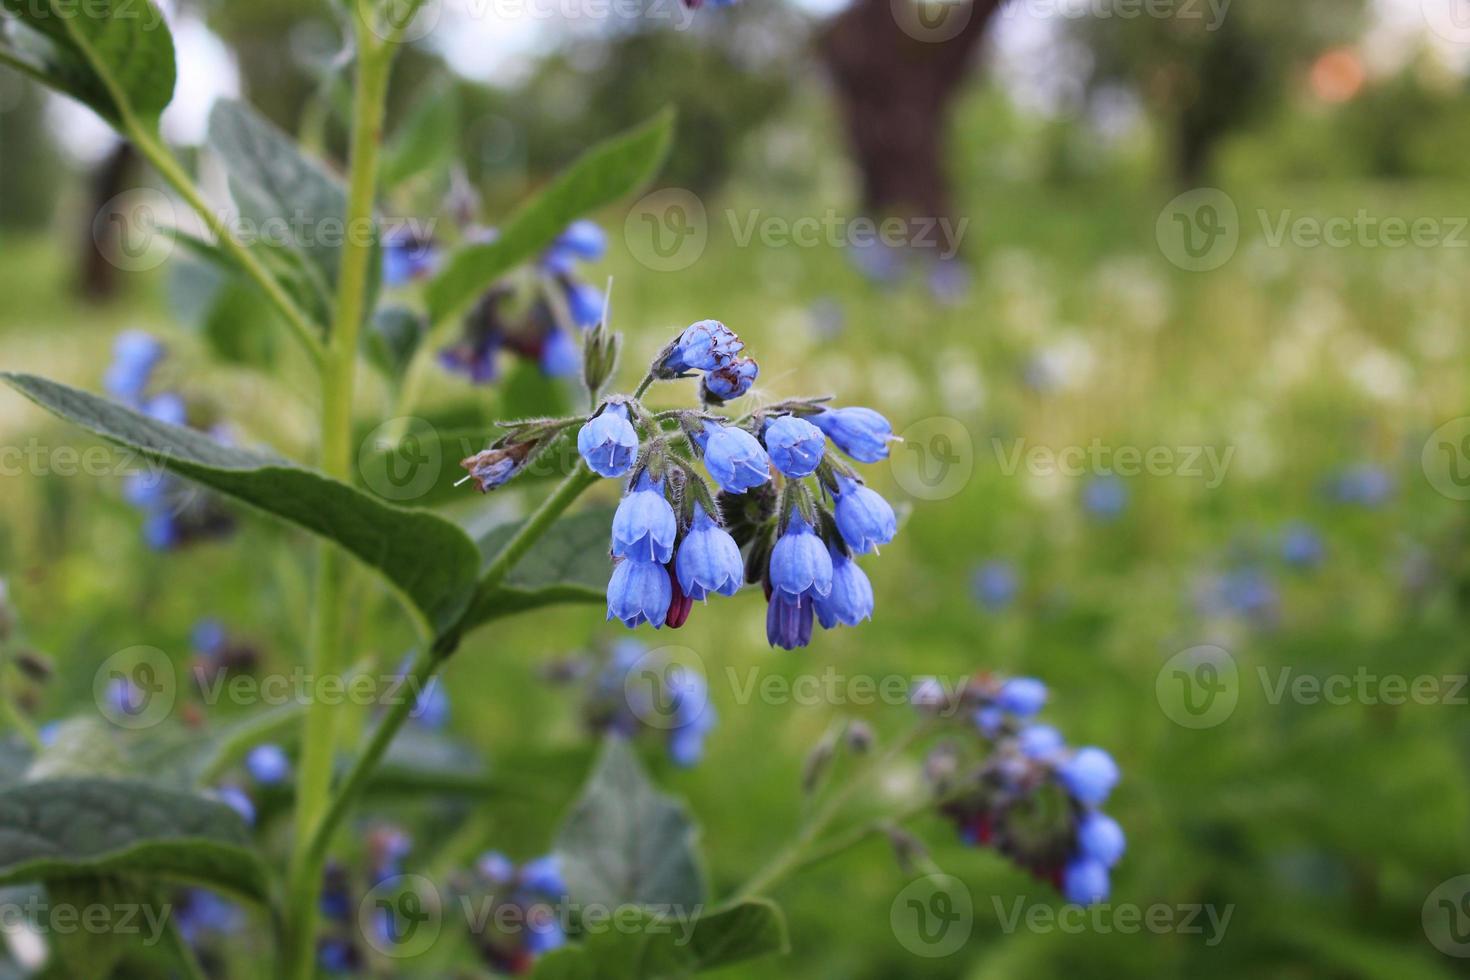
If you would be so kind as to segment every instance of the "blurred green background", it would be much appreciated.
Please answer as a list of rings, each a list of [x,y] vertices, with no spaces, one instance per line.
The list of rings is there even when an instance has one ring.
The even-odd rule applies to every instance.
[[[1131,840],[1113,883],[1113,904],[1231,909],[1223,937],[1183,930],[1006,928],[1011,903],[1059,905],[1056,895],[991,852],[963,847],[939,818],[915,822],[939,866],[963,880],[974,898],[973,935],[957,954],[922,959],[897,940],[889,910],[907,880],[880,839],[779,887],[792,929],[792,955],[721,975],[819,978],[1102,976],[1434,977],[1464,973],[1466,962],[1436,948],[1423,922],[1432,891],[1470,868],[1467,507],[1432,433],[1467,413],[1470,216],[1470,36],[1455,38],[1426,3],[1234,4],[1215,31],[1176,17],[1069,16],[1022,5],[995,11],[937,118],[951,214],[968,219],[955,266],[912,248],[892,276],[875,276],[865,250],[739,240],[747,221],[906,212],[871,189],[871,163],[846,151],[843,88],[830,82],[818,51],[841,12],[747,2],[685,31],[547,19],[524,44],[483,42],[484,76],[465,77],[465,44],[416,46],[397,76],[399,125],[417,97],[454,100],[437,163],[387,201],[397,214],[437,214],[454,160],[484,196],[488,223],[587,144],[673,102],[681,129],[661,185],[691,190],[706,211],[707,247],[686,268],[650,268],[638,209],[601,214],[612,248],[589,278],[611,277],[626,385],[678,327],[711,316],[737,329],[762,367],[759,398],[829,392],[881,411],[918,438],[870,473],[873,486],[912,509],[899,539],[867,567],[879,604],[871,625],[823,634],[796,654],[766,648],[763,603],[752,594],[698,608],[682,631],[639,638],[692,648],[704,662],[719,720],[702,764],[686,772],[647,752],[661,785],[691,802],[718,893],[735,888],[797,825],[802,760],[836,716],[862,717],[889,737],[909,722],[904,706],[772,703],[740,697],[750,676],[961,677],[980,670],[1041,677],[1053,692],[1046,716],[1074,742],[1109,748],[1125,774],[1109,805]],[[89,228],[98,202],[147,178],[79,117],[7,73],[0,76],[0,364],[98,391],[115,333],[141,327],[167,340],[169,384],[213,404],[244,441],[308,455],[314,407],[290,361],[274,377],[184,316],[174,267],[133,274],[98,265]],[[118,648],[149,643],[185,661],[192,625],[210,615],[259,646],[274,669],[301,661],[311,567],[303,536],[243,512],[234,537],[161,555],[148,550],[117,478],[44,475],[23,467],[0,480],[0,563],[30,642],[59,665],[33,702],[41,721],[90,706],[95,666]],[[466,809],[439,802],[385,804],[384,815],[433,828],[474,821],[459,856],[435,849],[448,834],[422,830],[407,868],[429,867],[494,845],[520,859],[544,852],[593,752],[571,695],[545,681],[547,663],[622,634],[591,605],[509,619],[467,641],[446,671],[453,733],[488,758],[500,794]],[[342,138],[328,57],[336,45],[320,9],[285,2],[196,4],[179,46],[209,53],[202,78],[234,77],[251,102],[334,158]],[[1008,466],[1019,439],[1025,447],[1210,448],[1229,461],[1219,482],[1173,471],[1108,480]],[[1170,658],[1202,643],[1225,647],[1236,663],[1234,712],[1206,728],[1181,724]],[[1204,221],[1177,194],[1216,187],[1234,209],[1238,246],[1218,268],[1182,269],[1174,215]],[[359,656],[395,664],[414,639],[391,597],[365,583],[352,635]],[[3,445],[81,446],[76,435],[9,392],[0,398]],[[971,469],[935,499],[916,496],[913,465],[937,423]],[[429,409],[490,427],[504,392],[444,378]],[[513,516],[538,494],[534,486],[483,499],[466,489],[444,507],[467,522]],[[881,780],[871,806],[895,808],[922,791],[917,758]],[[1280,222],[1355,221],[1341,244],[1274,238]],[[1354,678],[1344,698],[1277,695],[1282,678]],[[1393,247],[1359,217],[1429,222],[1429,240]],[[1437,696],[1382,704],[1383,679],[1436,679]],[[370,384],[358,406],[365,429],[383,418],[388,399]],[[1317,561],[1289,549],[1307,538],[1321,542]],[[259,310],[240,319],[276,331]]]

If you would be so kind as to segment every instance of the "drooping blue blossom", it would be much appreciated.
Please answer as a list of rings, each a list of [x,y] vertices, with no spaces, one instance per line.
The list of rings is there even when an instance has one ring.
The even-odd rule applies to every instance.
[[[285,782],[291,774],[290,761],[281,747],[273,744],[263,744],[252,749],[245,758],[245,767],[251,778],[261,785],[275,785]]]
[[[836,524],[844,540],[856,555],[867,554],[892,541],[897,532],[897,518],[891,506],[878,493],[846,476],[839,476],[834,494],[835,500],[834,516]]]
[[[1100,521],[1112,521],[1121,516],[1128,504],[1128,488],[1117,476],[1096,476],[1088,480],[1082,491],[1082,501],[1085,511],[1094,518]]]
[[[504,484],[516,475],[526,464],[533,454],[534,443],[525,442],[487,449],[461,461],[461,466],[467,470],[481,492],[488,492]]]
[[[972,579],[972,590],[977,600],[989,611],[998,612],[1011,604],[1015,599],[1019,590],[1019,580],[1015,567],[1009,562],[1001,560],[993,560],[983,563],[974,573]]]
[[[1120,861],[1126,849],[1126,838],[1121,826],[1111,817],[1096,811],[1088,811],[1082,815],[1077,826],[1077,846],[1079,855],[1098,861],[1105,867],[1112,867]]]
[[[828,546],[833,569],[831,591],[825,596],[817,595],[814,599],[815,613],[823,629],[832,629],[838,625],[855,626],[872,617],[874,606],[874,593],[869,579],[860,567],[840,548]]]
[[[473,925],[477,946],[493,971],[519,975],[529,973],[536,958],[563,946],[567,939],[557,909],[565,900],[567,893],[558,858],[551,856],[528,861],[518,869],[502,854],[492,852],[481,857],[475,866],[479,876],[475,883],[477,892],[482,889],[489,904]],[[481,903],[475,900],[474,907],[481,908]]]
[[[830,595],[833,579],[833,562],[827,548],[801,514],[793,513],[785,531],[780,537],[772,550],[769,568],[769,581],[773,590],[790,601],[805,596],[816,597]]]
[[[731,494],[739,494],[770,481],[770,459],[765,449],[755,437],[742,428],[706,423],[700,433],[706,466],[717,485]]]
[[[418,235],[410,227],[400,226],[389,231],[382,237],[382,279],[385,286],[395,288],[431,275],[437,267],[440,259],[440,250],[432,240]]]
[[[617,619],[630,629],[646,622],[656,629],[664,625],[673,596],[671,580],[665,564],[634,558],[626,558],[615,565],[607,589],[607,619]]]
[[[602,258],[606,252],[607,238],[606,233],[595,221],[580,219],[572,223],[552,244],[542,258],[542,267],[551,274],[566,275],[573,271],[578,261],[596,261]]]
[[[152,378],[152,373],[165,356],[165,348],[158,339],[141,330],[128,330],[119,334],[114,341],[113,360],[105,373],[104,386],[108,393],[121,402],[136,407],[140,405]]]
[[[713,371],[726,365],[742,351],[745,345],[736,334],[717,320],[704,320],[694,323],[685,329],[656,368],[660,374],[670,377],[680,375],[690,370]]]
[[[1119,769],[1107,751],[1094,747],[1087,747],[1078,750],[1058,766],[1058,775],[1073,797],[1085,806],[1095,807],[1103,803],[1119,779]]]
[[[1048,694],[1045,684],[1041,681],[1033,678],[1011,678],[1003,683],[995,699],[996,706],[1005,711],[1020,717],[1029,717],[1039,712],[1046,703]]]
[[[783,475],[795,479],[806,477],[815,472],[825,452],[825,438],[820,430],[810,422],[792,415],[787,415],[776,418],[767,424],[763,436],[765,445],[772,462]]]
[[[192,649],[198,653],[207,656],[212,656],[220,652],[227,642],[227,634],[224,626],[218,619],[206,618],[196,623],[191,632],[190,640]]]
[[[1062,874],[1062,892],[1067,901],[1078,904],[1087,905],[1104,902],[1108,899],[1110,892],[1109,874],[1107,869],[1100,861],[1082,856],[1069,861]]]
[[[810,421],[820,429],[844,454],[859,462],[874,464],[889,456],[889,443],[895,439],[891,425],[880,413],[866,407],[845,407],[836,409],[826,409],[810,417]]]
[[[613,518],[611,551],[614,556],[664,564],[672,559],[677,530],[677,519],[662,490],[661,484],[647,469],[638,475],[636,485],[622,498]]]
[[[750,357],[737,357],[722,366],[706,372],[702,381],[702,400],[707,403],[717,405],[742,397],[749,392],[759,374],[758,364]]]
[[[586,283],[568,283],[564,291],[569,313],[574,324],[582,328],[595,327],[602,317],[604,306],[604,295],[598,288]]]
[[[582,351],[567,332],[558,327],[551,327],[542,338],[538,363],[543,375],[552,378],[562,378],[575,376],[582,368]]]
[[[711,518],[700,504],[696,503],[690,528],[679,545],[675,567],[679,586],[691,600],[704,601],[710,591],[732,597],[743,583],[744,566],[738,545],[728,532]]]
[[[215,792],[220,800],[234,810],[248,825],[253,825],[256,818],[256,811],[253,802],[245,791],[238,786],[226,785],[218,788]]]
[[[237,932],[244,924],[244,915],[240,906],[205,888],[188,888],[181,891],[171,907],[172,920],[184,941],[192,947],[199,947],[214,940]]]
[[[678,766],[688,768],[697,764],[703,756],[705,739],[717,721],[717,715],[709,700],[707,684],[704,677],[689,668],[669,671],[666,679],[667,695],[674,707],[668,743],[670,759]]]
[[[438,355],[439,363],[449,372],[462,375],[471,383],[478,385],[487,384],[497,378],[497,358],[504,339],[498,331],[486,330],[471,330],[458,342],[441,350]]]
[[[773,591],[768,602],[767,621],[767,637],[770,644],[788,651],[807,646],[812,636],[814,616],[814,599],[809,593],[794,597],[785,592]]]
[[[1054,726],[1043,724],[1031,724],[1022,729],[1018,737],[1018,746],[1023,755],[1035,759],[1046,759],[1065,747],[1065,742],[1060,732]]]
[[[637,458],[639,443],[638,433],[630,421],[627,407],[619,402],[607,406],[579,430],[577,441],[579,453],[593,471],[604,477],[610,478],[623,476],[630,470]]]

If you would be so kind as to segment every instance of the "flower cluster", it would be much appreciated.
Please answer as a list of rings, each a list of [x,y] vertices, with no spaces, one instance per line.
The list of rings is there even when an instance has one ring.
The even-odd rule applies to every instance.
[[[451,885],[467,907],[476,908],[475,943],[487,965],[494,971],[514,975],[528,974],[537,957],[561,947],[568,940],[557,906],[564,902],[567,892],[558,857],[546,856],[528,861],[518,866],[502,853],[488,852],[480,857],[472,872],[458,877]]]
[[[632,739],[643,733],[654,733],[666,742],[669,758],[680,767],[692,767],[703,757],[705,739],[718,721],[716,711],[709,703],[707,682],[700,673],[684,665],[659,656],[632,639],[616,642],[598,669],[588,677],[581,713],[589,730],[597,734],[614,733]]]
[[[925,766],[944,815],[956,824],[967,843],[994,848],[1022,867],[1059,888],[1068,901],[1087,905],[1108,899],[1110,871],[1124,855],[1125,835],[1117,822],[1099,810],[1120,778],[1118,767],[1107,752],[1097,747],[1069,748],[1056,728],[1033,720],[1048,699],[1045,684],[1030,678],[997,679],[983,674],[948,698],[937,683],[921,683],[912,694],[915,705],[921,711],[962,718],[972,739],[945,741],[930,753]]]
[[[317,941],[317,962],[324,972],[336,974],[356,974],[363,966],[363,954],[358,944],[360,933],[357,919],[362,896],[375,887],[402,873],[402,863],[412,849],[412,837],[393,824],[378,824],[369,828],[365,836],[365,852],[362,863],[354,869],[337,862],[330,862],[324,870],[320,906],[322,929]],[[394,932],[389,923],[390,910],[380,908],[374,922],[376,945],[380,948],[392,945]]]
[[[578,264],[600,260],[606,251],[606,233],[592,221],[580,220],[572,223],[538,259],[524,284],[510,278],[493,286],[466,317],[460,339],[439,353],[440,364],[476,384],[488,384],[498,376],[498,359],[501,349],[534,361],[549,378],[574,376],[582,366],[578,347],[573,337],[575,330],[586,330],[601,322],[605,298],[600,290],[578,277]]]
[[[144,537],[151,548],[161,551],[171,550],[196,541],[225,536],[233,530],[234,519],[217,498],[167,474],[148,471],[129,474],[124,482],[124,498],[144,513]],[[144,331],[128,330],[116,337],[113,360],[103,378],[106,390],[122,403],[158,421],[179,426],[191,426],[190,407],[180,393],[172,391],[153,392],[156,370],[167,354],[163,344]],[[228,432],[219,426],[201,427],[218,441],[228,442]]]

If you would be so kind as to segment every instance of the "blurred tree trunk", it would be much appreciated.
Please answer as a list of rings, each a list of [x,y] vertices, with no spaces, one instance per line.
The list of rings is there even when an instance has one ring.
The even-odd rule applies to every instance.
[[[89,198],[90,207],[84,224],[80,268],[78,273],[77,290],[84,299],[94,302],[104,302],[114,297],[119,287],[118,267],[104,252],[96,237],[99,231],[97,218],[114,198],[135,186],[132,175],[138,158],[130,143],[120,140],[93,173],[90,181]],[[111,235],[113,229],[109,226],[101,230]]]
[[[949,111],[974,58],[974,53],[1002,0],[980,0],[934,8],[929,20],[913,0],[858,0],[834,19],[818,39],[818,53],[835,85],[851,151],[862,176],[864,205],[873,216],[953,218],[951,186],[945,167],[945,138]]]

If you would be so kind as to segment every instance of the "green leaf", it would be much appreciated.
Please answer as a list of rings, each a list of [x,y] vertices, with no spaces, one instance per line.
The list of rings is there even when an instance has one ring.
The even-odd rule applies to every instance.
[[[255,285],[234,274],[232,269],[205,262],[184,261],[173,265],[169,283],[170,302],[180,322],[192,325],[200,332],[215,357],[222,361],[268,369],[274,364],[278,351],[279,331],[270,326],[277,316],[274,308]]]
[[[229,174],[231,192],[243,220],[246,243],[285,278],[288,290],[322,324],[330,323],[344,239],[349,234],[371,234],[373,242],[372,277],[365,308],[373,308],[381,264],[377,252],[378,229],[347,229],[346,224],[346,191],[340,182],[320,165],[302,155],[296,142],[245,104],[222,99],[210,114],[208,143]]]
[[[443,271],[426,288],[432,322],[437,324],[460,313],[500,277],[545,249],[574,219],[621,198],[641,187],[660,167],[672,140],[673,114],[668,109],[641,126],[594,146],[557,177],[550,186],[519,208],[503,226],[499,237],[493,242],[469,246],[452,254]]]
[[[112,729],[98,717],[85,716],[68,719],[59,723],[51,740],[35,757],[25,774],[26,781],[37,781],[67,777],[93,776],[97,777],[116,776],[126,772],[128,767],[124,754],[113,739]]]
[[[9,385],[49,411],[115,443],[138,450],[145,458],[160,462],[170,470],[333,541],[385,576],[438,632],[450,627],[466,608],[472,596],[478,565],[478,551],[467,535],[454,524],[432,513],[393,506],[306,468],[252,451],[220,445],[203,433],[162,423],[105,399],[32,375],[0,374]]]
[[[111,873],[130,873],[195,882],[263,902],[270,896],[266,871],[252,850],[248,828],[236,812],[224,804],[143,781],[85,778],[29,782],[10,787],[0,797],[0,885]]]
[[[381,178],[383,186],[390,189],[421,174],[439,169],[454,158],[459,148],[459,103],[457,89],[453,84],[441,80],[425,87],[415,100],[403,122],[384,149],[381,164]]]
[[[555,849],[561,859],[569,892],[575,901],[615,909],[624,905],[667,906],[688,911],[699,907],[704,899],[704,886],[694,843],[695,829],[683,805],[660,793],[651,782],[626,740],[609,736],[593,773],[557,839]]]
[[[609,554],[611,524],[614,508],[598,507],[563,518],[555,523],[497,587],[479,591],[463,624],[466,630],[494,618],[559,603],[598,603],[604,601],[607,583],[611,572]],[[517,521],[495,527],[480,539],[480,548],[487,566],[524,523]]]
[[[18,36],[13,47],[6,48],[4,61],[85,104],[120,129],[129,115],[152,129],[171,100],[176,80],[175,54],[171,34],[160,12],[147,0],[0,0],[0,8],[30,29],[29,33]]]

